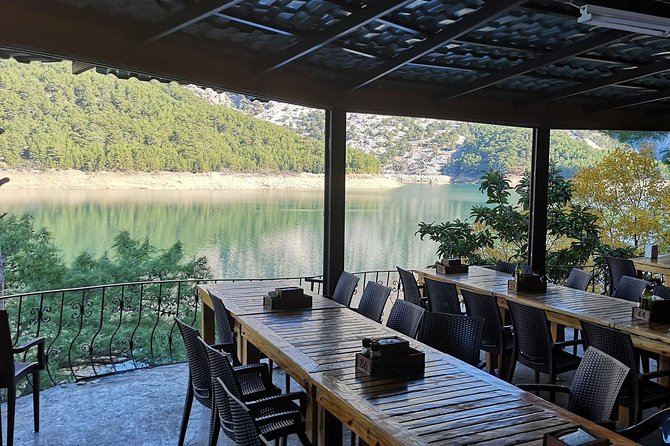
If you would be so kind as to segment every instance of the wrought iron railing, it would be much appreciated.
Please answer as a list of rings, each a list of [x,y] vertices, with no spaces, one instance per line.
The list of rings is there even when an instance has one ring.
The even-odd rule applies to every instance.
[[[40,336],[46,337],[46,372],[42,386],[55,385],[138,368],[185,361],[186,357],[175,320],[176,316],[193,325],[199,325],[199,299],[195,285],[206,283],[273,280],[269,279],[191,279],[125,283],[33,292],[0,297],[8,311],[14,344],[19,344],[27,339]],[[398,277],[396,271],[365,271],[358,274],[363,285],[370,280],[390,286],[398,297]],[[303,277],[284,277],[279,279],[293,281],[298,285],[309,288]],[[318,283],[315,292],[321,292]]]

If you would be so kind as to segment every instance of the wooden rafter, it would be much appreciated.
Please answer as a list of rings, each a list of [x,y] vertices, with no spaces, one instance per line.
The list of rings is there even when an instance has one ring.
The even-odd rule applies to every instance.
[[[625,70],[613,75],[599,78],[568,88],[564,88],[548,94],[537,100],[523,104],[524,106],[548,102],[596,90],[602,88],[619,84],[623,82],[631,81],[664,72],[670,70],[670,60],[663,61],[640,67],[633,70]]]
[[[468,94],[531,71],[592,50],[630,35],[628,32],[613,30],[609,30],[566,46],[561,47],[546,54],[489,75],[468,83],[459,88],[455,88],[451,92],[445,99],[451,99]]]
[[[610,102],[606,107],[596,107],[588,109],[587,111],[592,113],[627,108],[663,100],[670,99],[670,90],[664,90],[645,94],[633,98]]]
[[[418,43],[376,68],[366,75],[364,80],[359,81],[351,90],[354,90],[361,88],[419,58],[429,53],[451,41],[469,32],[482,26],[497,17],[524,2],[524,0],[498,0],[488,2],[479,9],[467,15],[446,27],[434,35]]]
[[[151,35],[143,43],[150,43],[170,35],[192,24],[199,22],[216,13],[231,7],[241,2],[243,0],[200,0],[189,5],[181,10],[177,13],[169,16],[156,24],[151,30]]]
[[[283,51],[269,65],[267,71],[275,70],[326,45],[343,36],[371,22],[404,6],[414,0],[377,0],[376,4],[370,5],[354,12],[330,28],[316,32]]]

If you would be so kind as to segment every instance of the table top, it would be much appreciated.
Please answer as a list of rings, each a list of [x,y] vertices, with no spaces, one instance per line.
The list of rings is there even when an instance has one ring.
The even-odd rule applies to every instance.
[[[245,336],[268,356],[286,368],[296,380],[310,385],[315,389],[319,404],[357,432],[361,438],[371,444],[397,445],[444,444],[542,444],[542,434],[577,425],[585,425],[610,438],[616,444],[634,444],[562,409],[480,370],[398,333],[345,308],[335,311],[313,311],[247,315],[239,318]],[[362,337],[399,336],[409,340],[412,346],[426,352],[426,372],[421,376],[386,378],[373,378],[355,371],[355,353],[360,351]]]
[[[545,309],[550,319],[554,316],[565,317],[561,322],[579,328],[579,321],[583,320],[611,327],[631,334],[636,345],[645,349],[663,354],[670,354],[670,325],[662,323],[651,323],[633,318],[631,308],[636,307],[636,303],[612,297],[569,288],[553,284],[548,284],[547,291],[539,293],[515,292],[507,290],[507,280],[511,279],[511,275],[476,266],[471,266],[468,273],[442,275],[431,269],[418,270],[418,274],[453,283],[462,288],[496,296],[504,300],[510,300]]]
[[[268,309],[263,306],[263,296],[279,287],[284,287],[295,286],[295,283],[281,280],[269,280],[265,281],[241,282],[225,282],[210,284],[203,284],[197,285],[201,296],[206,302],[209,297],[223,299],[226,307],[233,317],[251,314],[268,313],[291,311],[303,311],[301,310],[286,310]],[[306,291],[306,294],[312,295],[312,310],[320,310],[340,308],[343,306],[332,300],[312,292]]]
[[[631,259],[635,265],[636,269],[640,269],[646,271],[655,272],[663,274],[670,274],[670,254],[666,254],[664,255],[659,255],[657,259],[652,259],[648,257],[640,257]]]

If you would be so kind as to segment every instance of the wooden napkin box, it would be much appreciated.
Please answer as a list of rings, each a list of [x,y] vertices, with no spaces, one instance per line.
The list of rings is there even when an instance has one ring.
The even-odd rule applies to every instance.
[[[299,309],[310,308],[312,307],[312,296],[304,294],[304,290],[299,287],[281,287],[263,297],[263,304],[266,309],[277,310]]]
[[[660,300],[658,301],[649,301],[647,304],[649,308],[633,307],[632,310],[632,318],[642,320],[652,323],[670,323],[670,300]]]
[[[609,440],[581,426],[577,426],[552,433],[545,433],[543,439],[543,446],[607,446],[610,444]]]
[[[378,359],[372,359],[359,353],[356,354],[356,370],[368,376],[385,378],[408,375],[419,375],[424,373],[425,367],[425,354],[422,352],[410,347],[408,355],[387,357],[383,357]]]
[[[446,259],[446,258],[441,261],[436,262],[435,266],[437,274],[449,274],[468,273],[469,265],[462,265],[460,259]]]
[[[512,279],[508,280],[508,290],[514,292],[524,292],[535,293],[546,292],[547,288],[547,282],[541,280],[539,275],[531,274],[523,274],[517,279]]]

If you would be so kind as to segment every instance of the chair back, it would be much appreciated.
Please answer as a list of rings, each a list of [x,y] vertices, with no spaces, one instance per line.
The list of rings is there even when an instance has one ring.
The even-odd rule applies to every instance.
[[[359,279],[356,275],[343,271],[336,285],[332,298],[336,302],[348,307],[349,307]]]
[[[202,338],[198,338],[207,354],[209,368],[214,394],[214,399],[224,433],[232,440],[235,441],[232,415],[227,395],[220,386],[216,385],[217,380],[221,380],[230,390],[232,394],[239,398],[242,393],[234,371],[231,364],[231,359],[228,354],[217,350],[208,345]]]
[[[463,289],[462,293],[466,308],[467,315],[471,317],[479,318],[484,320],[482,338],[482,344],[488,348],[492,349],[500,346],[503,341],[503,323],[499,307],[498,308],[497,300],[494,296],[486,295]]]
[[[425,288],[428,300],[428,310],[435,312],[457,314],[462,314],[460,303],[458,296],[458,291],[455,284],[434,280],[427,277],[424,280]]]
[[[628,276],[622,276],[614,293],[613,297],[619,298],[638,303],[647,286],[648,282],[644,280]]]
[[[426,311],[419,331],[418,340],[434,348],[474,366],[479,365],[481,338],[482,340],[483,319],[451,314]]]
[[[419,326],[425,311],[423,308],[409,302],[402,300],[395,300],[387,321],[387,326],[412,338],[416,338]]]
[[[194,328],[185,323],[179,319],[175,318],[184,342],[187,355],[190,381],[195,397],[198,401],[207,407],[211,407],[211,380],[209,370],[209,365],[206,353],[199,339],[199,332]]]
[[[369,281],[366,286],[361,297],[358,309],[358,313],[359,313],[377,322],[381,322],[384,307],[392,289],[372,281]]]
[[[508,305],[512,321],[517,342],[519,359],[522,363],[526,362],[538,367],[547,366],[550,370],[552,363],[552,339],[548,321],[544,310],[532,307],[515,302],[508,301]]]
[[[13,351],[13,344],[10,330],[8,312],[5,310],[0,310],[0,388],[7,388],[14,386],[15,366]]]
[[[495,266],[495,270],[501,272],[509,274],[514,274],[516,269],[517,263],[501,261],[497,261]],[[522,273],[527,274],[532,273],[532,269],[528,264],[522,263],[521,265]]]
[[[568,402],[567,409],[574,413],[597,423],[609,422],[613,408],[625,379],[630,369],[626,365],[609,355],[593,347],[588,347],[583,356],[570,387],[570,396]]]
[[[259,436],[260,433],[254,422],[254,419],[250,411],[244,403],[235,395],[229,389],[219,377],[216,381],[216,386],[221,386],[222,394],[226,395],[233,421],[235,442],[236,446],[262,446],[263,444]]]
[[[572,268],[570,273],[565,284],[566,287],[579,290],[586,291],[593,276],[593,274],[584,270],[576,268]]]
[[[210,299],[212,301],[214,312],[216,328],[217,343],[231,345],[235,343],[234,333],[230,323],[225,305],[221,299],[209,293]]]
[[[670,299],[670,286],[656,285],[654,288],[653,294],[657,296],[661,297],[664,299]]]
[[[404,295],[404,300],[420,306],[421,304],[421,294],[416,280],[413,273],[411,271],[405,270],[397,266]]]
[[[609,274],[609,295],[614,295],[620,281],[623,276],[637,277],[637,272],[632,261],[628,259],[619,258],[606,256],[605,258],[608,266]]]

